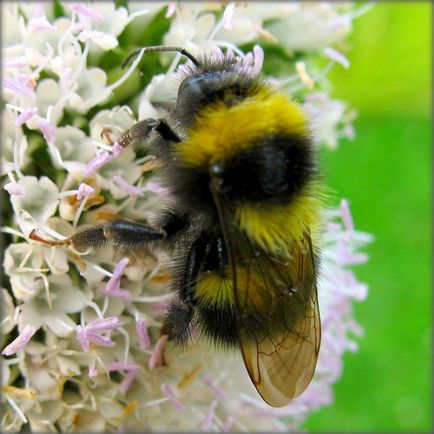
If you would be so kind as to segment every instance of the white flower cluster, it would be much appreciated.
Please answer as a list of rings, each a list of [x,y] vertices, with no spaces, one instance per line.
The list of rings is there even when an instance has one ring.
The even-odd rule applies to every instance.
[[[173,74],[180,60],[179,55],[151,79],[139,97],[128,99],[128,105],[111,105],[112,94],[137,79],[138,57],[127,70],[117,74],[98,66],[101,59],[114,58],[112,70],[121,69],[118,51],[128,55],[128,36],[152,26],[165,29],[159,43],[182,46],[195,53],[204,50],[219,56],[225,48],[239,57],[242,66],[259,73],[264,52],[258,45],[248,54],[239,48],[244,44],[277,44],[294,57],[291,74],[273,78],[298,93],[311,120],[313,133],[319,143],[335,147],[340,136],[352,136],[351,119],[343,102],[331,100],[321,87],[326,73],[334,62],[347,67],[349,62],[336,49],[350,31],[352,18],[358,14],[353,5],[310,2],[292,3],[145,3],[135,1],[122,8],[111,2],[76,3],[10,2],[3,3],[3,94],[6,104],[3,114],[3,156],[1,167],[5,198],[10,195],[10,213],[2,230],[11,241],[5,252],[3,268],[8,279],[3,292],[2,343],[2,393],[6,404],[1,427],[6,432],[17,432],[25,428],[35,432],[56,431],[104,432],[109,431],[257,431],[298,429],[311,410],[332,402],[332,384],[340,377],[343,351],[356,349],[349,335],[362,332],[352,318],[351,301],[364,299],[368,289],[356,280],[349,267],[368,259],[357,250],[369,241],[369,237],[354,230],[346,202],[327,217],[323,272],[319,294],[323,324],[323,343],[316,376],[306,393],[285,408],[273,409],[261,402],[248,379],[239,355],[220,354],[198,341],[181,354],[172,350],[171,344],[158,335],[168,293],[166,276],[160,266],[171,259],[160,253],[140,252],[126,259],[110,248],[84,255],[66,247],[49,246],[28,239],[31,233],[56,240],[65,239],[80,226],[122,217],[140,221],[149,221],[167,192],[152,181],[153,159],[148,155],[137,157],[131,149],[123,149],[111,140],[140,119],[160,115],[160,103],[174,97]],[[328,62],[324,70],[310,74],[310,58],[323,57]]]

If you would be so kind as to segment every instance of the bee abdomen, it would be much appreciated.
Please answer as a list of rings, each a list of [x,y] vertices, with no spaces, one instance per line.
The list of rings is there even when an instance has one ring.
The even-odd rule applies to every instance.
[[[224,306],[210,306],[199,305],[197,308],[198,322],[199,327],[202,333],[219,347],[226,348],[231,348],[236,346],[238,342],[238,332],[236,322],[235,312],[232,306],[228,305]]]

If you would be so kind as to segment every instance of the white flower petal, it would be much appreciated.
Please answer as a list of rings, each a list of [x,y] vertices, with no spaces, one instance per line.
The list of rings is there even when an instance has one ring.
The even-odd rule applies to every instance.
[[[46,222],[55,212],[59,203],[58,188],[48,177],[43,176],[38,179],[32,176],[25,176],[17,182],[23,187],[24,187],[27,193],[25,197],[20,197],[14,196],[10,198],[16,215],[20,216],[22,211],[27,211],[34,220],[37,225],[43,226]],[[27,220],[24,215],[17,220],[22,221]]]
[[[2,134],[2,148],[1,174],[5,175],[11,171],[15,171],[14,158],[14,149],[15,145],[17,149],[17,160],[18,166],[22,169],[24,169],[29,160],[29,156],[27,152],[28,148],[28,143],[27,138],[21,131],[21,129],[16,128],[15,124],[17,117],[17,113],[8,107],[6,106],[3,111]]]
[[[58,419],[62,414],[64,410],[64,403],[60,400],[54,400],[48,401],[38,402],[38,408],[34,408],[28,413],[29,417],[30,425],[32,432],[46,432],[47,428],[47,424],[46,421],[49,420],[52,424],[53,428]],[[42,420],[40,417],[41,412],[45,415],[46,419]]]
[[[36,97],[38,112],[41,116],[46,116],[47,113],[50,106],[55,107],[51,112],[51,117],[50,124],[56,125],[60,119],[62,115],[63,111],[63,106],[56,103],[64,96],[64,92],[56,80],[49,78],[39,81],[36,91]],[[36,117],[27,123],[33,125],[32,121],[37,122]]]
[[[10,384],[11,371],[9,365],[5,363],[1,363],[0,365],[1,375],[1,382],[2,386],[9,384]]]
[[[40,269],[43,264],[43,247],[36,245],[30,245],[26,243],[15,243],[9,245],[5,251],[3,264],[4,270],[8,275],[16,274],[21,272],[23,272],[22,267],[28,267],[36,269]]]
[[[44,287],[44,284],[40,273],[28,272],[24,274],[15,274],[10,276],[10,282],[12,290],[14,297],[21,301],[25,301],[33,299]],[[34,325],[33,321],[28,323]],[[39,325],[39,322],[35,323]]]
[[[70,317],[62,312],[57,311],[54,313],[50,313],[45,315],[44,322],[53,333],[57,336],[62,337],[66,337],[75,332],[76,323],[72,321]]]
[[[62,387],[61,382],[64,381],[60,378],[56,378],[52,376],[48,369],[44,368],[39,364],[33,364],[30,360],[27,364],[27,376],[29,380],[31,387],[35,389],[38,395],[38,400],[43,401],[49,400],[51,401],[60,400],[62,392]]]
[[[84,307],[85,299],[85,294],[79,289],[73,286],[73,284],[69,276],[65,275],[54,275],[49,277],[50,290],[53,296],[53,308],[68,313],[72,313],[80,311]],[[64,288],[68,288],[67,292]]]
[[[28,324],[32,326],[36,329],[38,329],[43,325],[44,315],[48,312],[48,308],[45,303],[41,302],[41,301],[33,299],[21,305],[20,314],[18,318],[19,327],[23,327]]]
[[[107,83],[107,77],[106,73],[102,69],[94,67],[89,69],[84,69],[81,74],[77,77],[77,81],[78,87],[76,90],[76,94],[85,101],[95,99],[92,105],[102,102],[105,98],[103,90]]]
[[[122,132],[130,128],[135,122],[130,111],[123,107],[116,107],[111,110],[102,110],[97,113],[90,122],[91,138],[96,141],[101,141],[101,134],[104,128],[108,128],[116,137],[120,136]]]
[[[292,14],[282,19],[273,20],[265,26],[271,33],[277,37],[280,43],[290,50],[300,50],[306,52],[321,49],[333,44],[347,35],[351,29],[351,22],[347,20],[346,25],[334,26],[332,24],[338,15],[334,9],[325,7],[319,3],[311,3],[306,7],[301,6],[295,9]]]
[[[103,34],[103,35],[97,38],[93,39],[93,42],[106,51],[113,49],[118,46],[118,42],[116,38],[114,36],[107,34]]]
[[[64,167],[68,169],[80,167],[81,170],[73,172],[71,173],[78,173],[83,170],[88,160],[94,155],[95,149],[90,138],[86,136],[84,132],[77,128],[70,126],[66,126],[57,128],[57,133],[54,145],[58,151],[64,164]],[[53,153],[51,149],[49,149],[51,159],[53,164],[58,168],[60,168],[57,157]]]
[[[123,7],[115,7],[114,3],[104,2],[97,2],[92,4],[92,8],[99,13],[104,17],[103,21],[93,23],[92,28],[99,31],[103,32],[116,38],[124,29],[128,21],[128,11]]]
[[[78,410],[75,414],[70,429],[79,432],[98,433],[107,432],[106,422],[101,412],[90,411],[82,410]]]
[[[7,290],[1,287],[1,298],[3,309],[2,314],[1,331],[4,335],[8,333],[15,327],[16,323],[14,319],[15,306],[14,305],[13,300],[11,296]]]

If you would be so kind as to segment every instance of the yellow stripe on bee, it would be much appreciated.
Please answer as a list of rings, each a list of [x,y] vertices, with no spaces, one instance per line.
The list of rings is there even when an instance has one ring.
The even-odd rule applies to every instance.
[[[224,277],[219,273],[214,271],[202,275],[196,286],[195,293],[196,298],[205,304],[222,306],[229,305],[233,305],[234,303],[233,283],[230,274],[225,274],[229,277]]]
[[[322,195],[315,183],[311,182],[291,200],[288,204],[280,205],[257,203],[250,203],[239,206],[236,211],[236,218],[241,229],[246,233],[249,238],[267,252],[277,254],[286,254],[291,245],[293,240],[300,240],[305,230],[310,230],[311,236],[314,241],[317,237],[320,223],[320,211],[323,199]]]
[[[198,115],[194,126],[190,131],[187,139],[176,146],[184,162],[193,166],[216,163],[230,158],[241,150],[249,148],[255,139],[272,134],[285,134],[300,135],[306,133],[306,118],[299,106],[290,100],[286,95],[265,87],[259,90],[257,94],[247,97],[239,103],[229,107],[222,102],[218,102],[207,107]]]
[[[233,283],[230,268],[224,270],[227,277],[223,277],[221,273],[213,271],[203,275],[197,283],[195,293],[196,298],[203,304],[211,306],[226,307],[233,306],[235,302],[235,297],[233,289]],[[264,308],[263,304],[266,299],[260,295],[266,283],[256,270],[250,269],[243,267],[236,267],[237,285],[238,296],[241,303],[245,306],[258,311]],[[248,293],[248,299],[245,298]]]

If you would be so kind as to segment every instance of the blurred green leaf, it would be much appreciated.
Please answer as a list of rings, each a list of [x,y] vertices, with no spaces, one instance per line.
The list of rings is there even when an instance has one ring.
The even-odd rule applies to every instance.
[[[367,112],[398,113],[419,113],[428,114],[431,108],[431,63],[432,41],[431,34],[432,6],[430,2],[387,2],[376,4],[371,10],[354,21],[354,31],[350,37],[350,50],[348,54],[351,65],[349,71],[337,64],[330,73],[330,80],[337,85],[333,94],[337,97],[350,100],[355,107]]]

